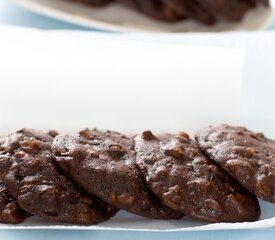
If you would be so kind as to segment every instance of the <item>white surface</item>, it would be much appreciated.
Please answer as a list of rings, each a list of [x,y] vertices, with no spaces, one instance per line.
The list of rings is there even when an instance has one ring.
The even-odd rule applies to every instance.
[[[192,133],[197,129],[212,124],[227,122],[233,124],[242,124],[248,120],[243,118],[242,105],[243,96],[250,96],[261,85],[257,84],[256,77],[259,62],[249,58],[257,56],[264,67],[270,61],[270,66],[261,71],[266,80],[272,71],[270,59],[270,45],[275,42],[272,34],[255,35],[249,33],[249,39],[263,39],[258,41],[260,45],[253,44],[239,34],[224,34],[223,45],[229,45],[230,39],[242,39],[240,44],[233,50],[229,48],[207,47],[176,43],[171,40],[155,42],[152,36],[143,36],[137,41],[138,36],[115,36],[76,32],[49,32],[1,27],[0,32],[1,38],[0,53],[0,100],[2,104],[0,110],[0,132],[4,134],[22,127],[47,128],[55,128],[64,132],[71,132],[84,127],[108,128],[128,132],[138,132],[145,129],[152,129],[158,132],[183,130]],[[184,218],[178,221],[162,221],[141,218],[121,211],[117,216],[109,221],[95,226],[85,227],[58,225],[32,218],[18,226],[0,225],[0,228],[17,229],[28,228],[102,230],[190,231],[232,229],[257,229],[270,228],[275,225],[275,205],[261,202],[262,211],[261,220],[253,223],[229,224],[209,224]],[[249,88],[250,93],[247,94],[246,83],[242,86],[244,66],[250,73],[250,77],[255,75],[254,88]],[[264,107],[266,103],[261,89],[262,95],[258,96]],[[270,84],[268,90],[271,94],[275,87]],[[247,46],[251,44],[253,48],[241,48],[242,43]],[[211,42],[216,46],[220,39],[216,39]],[[257,114],[257,109],[249,107]],[[272,128],[262,125],[266,129]],[[269,108],[265,108],[267,113]]]
[[[248,30],[252,30],[265,29],[271,24],[274,19],[275,0],[271,0],[271,9],[265,9],[261,7],[248,13],[241,23],[228,23],[222,22],[214,26],[209,27],[192,20],[184,21],[173,24],[165,23],[151,19],[133,10],[119,4],[111,4],[101,9],[84,6],[80,4],[71,3],[66,0],[14,0],[14,1],[30,10],[49,16],[62,20],[88,27],[96,28],[113,31],[128,32],[146,31],[155,32],[200,32]]]

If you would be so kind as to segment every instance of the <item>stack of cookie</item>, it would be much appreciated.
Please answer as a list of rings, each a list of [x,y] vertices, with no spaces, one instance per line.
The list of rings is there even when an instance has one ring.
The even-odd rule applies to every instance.
[[[275,158],[275,141],[265,138],[263,134],[257,134],[243,128],[221,125],[197,131],[194,142],[184,131],[177,134],[161,134],[155,135],[150,130],[134,136],[128,136],[112,131],[100,131],[96,129],[85,129],[73,135],[60,135],[54,131],[45,132],[31,129],[23,129],[4,137],[0,138],[0,223],[19,223],[29,216],[34,215],[50,220],[66,223],[90,225],[109,219],[116,214],[120,208],[137,215],[157,219],[179,219],[186,215],[192,218],[212,222],[233,222],[256,221],[260,215],[260,209],[257,197],[275,203],[274,189],[275,168],[273,163]]]
[[[103,6],[108,4],[108,3],[116,1],[136,9],[153,18],[166,21],[173,22],[189,18],[194,19],[201,22],[205,24],[211,25],[215,23],[220,20],[231,21],[240,21],[244,15],[247,11],[256,7],[259,5],[269,6],[269,0],[200,0],[70,0],[78,2],[95,6]]]

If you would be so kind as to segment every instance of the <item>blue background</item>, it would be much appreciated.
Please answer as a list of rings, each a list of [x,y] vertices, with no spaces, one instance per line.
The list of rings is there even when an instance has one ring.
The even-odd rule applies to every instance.
[[[251,230],[223,231],[195,232],[177,233],[149,233],[137,232],[133,233],[129,232],[113,231],[106,232],[98,231],[77,231],[71,230],[67,231],[49,230],[10,230],[8,231],[0,231],[0,240],[13,240],[17,239],[24,240],[77,240],[96,240],[100,239],[105,240],[109,239],[116,240],[122,240],[126,239],[133,240],[140,240],[138,239],[147,240],[151,239],[160,240],[165,240],[170,239],[177,240],[182,239],[191,240],[195,240],[199,239],[208,240],[216,239],[219,240],[228,239],[257,240],[275,240],[275,234],[273,230],[263,231],[264,230],[256,231]]]
[[[50,240],[48,239],[55,240],[76,240],[80,239],[84,240],[89,239],[97,240],[108,239],[118,240],[129,239],[134,240],[141,239],[145,240],[150,239],[156,239],[160,240],[167,239],[174,239],[172,240],[185,239],[192,240],[201,239],[208,240],[217,239],[221,240],[230,238],[235,240],[239,239],[246,240],[257,240],[262,239],[271,240],[275,239],[275,230],[243,230],[196,232],[174,233],[157,233],[135,232],[111,231],[79,231],[71,230],[67,231],[57,230],[0,230],[0,240],[13,240],[17,239],[24,240]],[[43,29],[66,29],[89,30],[89,29],[59,21],[24,10],[8,0],[0,0],[0,24],[7,24],[12,25],[38,28]],[[271,29],[275,29],[275,23],[269,28]]]
[[[26,10],[19,7],[10,0],[0,0],[0,24],[6,24],[19,26],[32,27],[43,29],[70,29],[87,30],[87,28],[80,27],[76,25],[70,24],[39,15]]]

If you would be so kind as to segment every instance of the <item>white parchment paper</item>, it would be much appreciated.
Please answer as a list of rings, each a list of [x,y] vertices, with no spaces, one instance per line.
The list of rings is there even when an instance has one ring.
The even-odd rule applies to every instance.
[[[240,106],[243,59],[243,51],[224,48],[192,46],[149,42],[138,42],[121,39],[103,37],[93,34],[46,32],[31,30],[20,30],[9,28],[5,31],[4,27],[1,32],[0,55],[0,99],[2,103],[0,111],[0,133],[5,134],[20,127],[47,128],[55,128],[62,132],[70,132],[80,128],[96,126],[100,128],[106,128],[135,133],[146,129],[150,129],[157,132],[186,130],[193,134],[198,128],[226,121],[233,124],[237,124],[241,122]]]

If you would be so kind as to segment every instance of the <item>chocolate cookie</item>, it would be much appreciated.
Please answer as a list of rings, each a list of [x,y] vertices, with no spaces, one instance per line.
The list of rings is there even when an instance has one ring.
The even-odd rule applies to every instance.
[[[261,133],[254,133],[242,127],[233,127],[225,124],[215,127],[213,126],[203,129],[197,132],[196,137],[200,147],[207,154],[223,168],[236,179],[246,188],[261,199],[275,203],[275,141],[268,139]]]
[[[153,135],[151,131],[146,131],[135,137],[135,145],[137,164],[152,191],[161,199],[164,204],[176,210],[184,212],[185,214],[194,218],[214,222],[237,222],[258,220],[260,214],[260,210],[257,198],[250,193],[203,153],[199,149],[196,142],[192,141],[186,133],[181,133],[176,135],[170,134]]]
[[[212,25],[216,23],[217,18],[202,5],[200,3],[198,0],[162,0],[165,4],[178,14],[181,16],[185,16],[187,18],[198,20],[198,21],[208,25]]]
[[[269,6],[269,0],[69,0],[72,1],[77,2],[94,6],[104,6],[111,2],[120,2],[125,5],[129,6],[142,12],[148,16],[153,18],[170,22],[173,22],[188,18],[193,19],[208,25],[212,25],[216,23],[219,19],[230,21],[240,21],[246,12],[251,8],[255,8],[259,5]]]
[[[270,5],[269,0],[247,0],[252,2],[256,5],[259,4],[260,6],[261,4],[265,6],[269,6]]]
[[[9,223],[16,224],[21,222],[27,217],[30,215],[19,207],[16,202],[16,201],[11,195],[2,181],[1,176],[0,174],[0,223]],[[4,142],[4,138],[0,138],[0,147],[3,142]],[[0,152],[1,154],[1,150],[0,148]]]
[[[156,19],[173,22],[176,21],[180,20],[185,18],[185,16],[179,14],[171,8],[168,5],[164,4],[162,0],[117,0],[117,1],[122,3],[133,8],[137,9],[142,12],[146,14],[146,15]]]
[[[240,21],[248,10],[255,7],[255,3],[249,0],[229,0],[231,1],[225,0],[197,0],[200,5],[204,7],[204,9],[218,19],[220,19],[230,21]]]
[[[148,189],[144,180],[135,165],[135,156],[133,140],[121,134],[116,132],[85,129],[75,136],[59,136],[55,138],[52,147],[53,153],[55,154],[56,162],[61,169],[80,186],[88,192],[117,207],[141,216],[160,219],[178,219],[184,215],[161,204],[160,200]]]
[[[55,166],[52,160],[51,147],[52,139],[57,134],[53,130],[47,133],[39,131],[26,129],[21,130],[9,135],[1,145],[0,160],[0,172],[3,181],[10,193],[14,197],[21,208],[35,215],[51,220],[76,224],[91,224],[106,220],[115,214],[116,210],[108,204],[94,197],[89,196],[85,194],[62,174]]]
[[[7,223],[16,224],[21,222],[30,215],[30,214],[26,212],[18,206],[16,201],[11,195],[8,191],[6,187],[0,179],[0,223]]]

